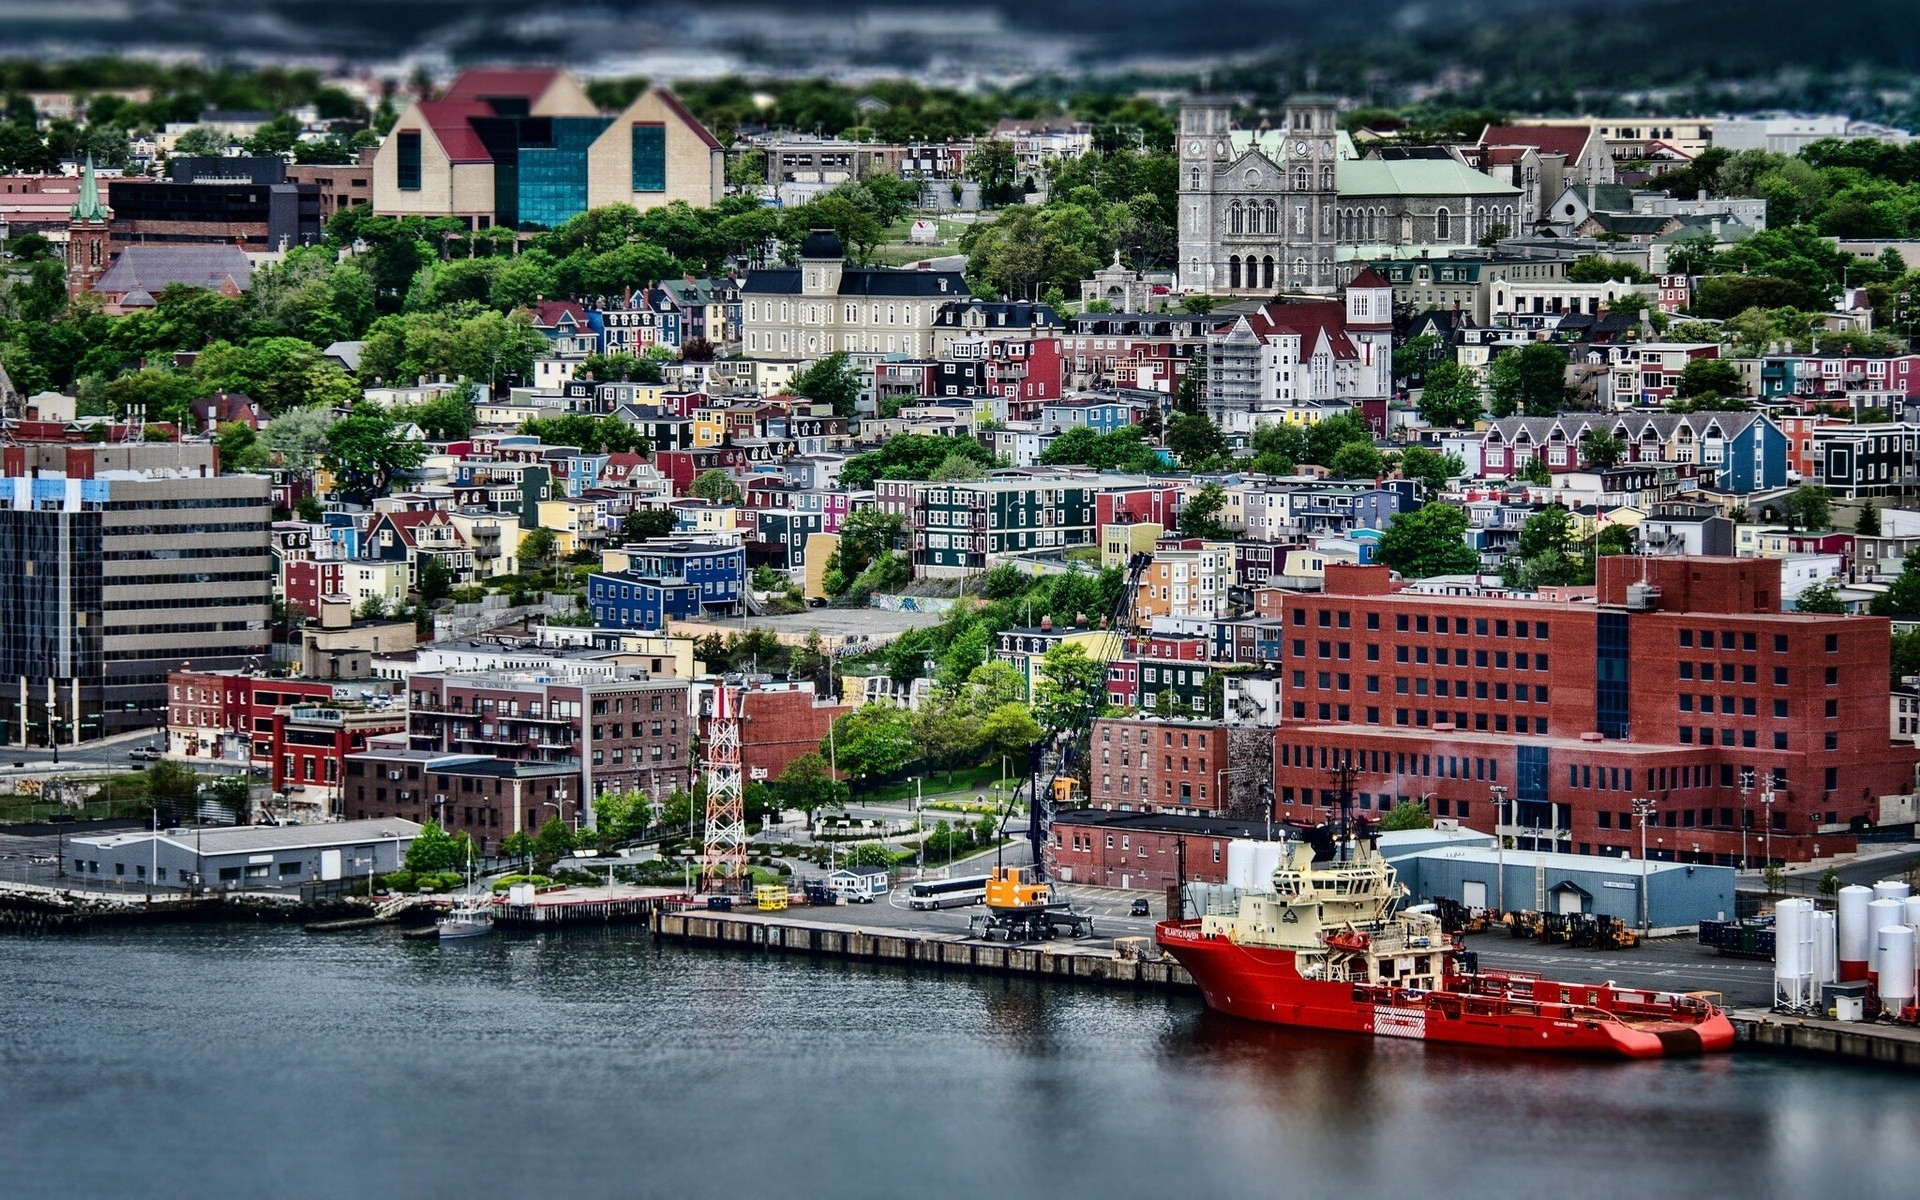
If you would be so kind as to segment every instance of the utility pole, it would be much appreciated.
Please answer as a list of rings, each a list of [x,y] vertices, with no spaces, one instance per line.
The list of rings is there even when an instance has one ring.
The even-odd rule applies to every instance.
[[[1767,786],[1762,792],[1761,799],[1766,822],[1765,841],[1766,867],[1772,867],[1771,838],[1773,826],[1771,818],[1771,810],[1776,798],[1770,780]]]
[[[1506,821],[1505,816],[1507,789],[1499,784],[1489,788],[1495,809],[1497,863],[1496,892],[1496,911],[1504,914],[1506,910],[1504,900],[1504,858]]]
[[[1650,912],[1648,896],[1647,828],[1656,814],[1655,802],[1646,798],[1635,798],[1630,801],[1633,814],[1638,820],[1640,830],[1641,872],[1640,892],[1641,924],[1643,932],[1650,931]]]
[[[1741,818],[1741,835],[1740,870],[1748,869],[1748,828],[1750,824],[1750,813],[1749,800],[1754,780],[1754,772],[1752,767],[1743,767],[1741,771],[1739,791],[1742,799]]]

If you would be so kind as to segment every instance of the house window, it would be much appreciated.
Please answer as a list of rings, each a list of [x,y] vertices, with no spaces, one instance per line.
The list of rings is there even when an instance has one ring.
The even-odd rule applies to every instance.
[[[422,188],[422,167],[421,134],[416,130],[399,131],[397,143],[397,186],[400,190],[417,191]]]
[[[632,190],[636,192],[660,192],[666,190],[665,141],[664,125],[659,123],[634,123],[631,134],[632,154]]]

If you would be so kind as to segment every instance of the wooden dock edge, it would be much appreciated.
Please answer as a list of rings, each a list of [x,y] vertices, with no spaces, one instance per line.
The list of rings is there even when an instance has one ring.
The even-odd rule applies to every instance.
[[[1124,959],[1114,954],[1082,949],[1058,951],[1048,946],[1005,945],[909,933],[759,919],[704,912],[663,910],[655,914],[649,928],[661,940],[932,968],[937,970],[1076,982],[1143,990],[1185,991],[1196,987],[1188,972],[1170,959],[1148,960]]]

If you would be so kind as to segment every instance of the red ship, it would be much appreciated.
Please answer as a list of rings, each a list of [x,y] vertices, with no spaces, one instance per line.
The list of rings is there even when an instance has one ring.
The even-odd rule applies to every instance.
[[[1734,1030],[1722,1010],[1705,995],[1685,995],[1604,984],[1556,982],[1525,973],[1476,970],[1456,936],[1445,933],[1431,913],[1393,911],[1405,892],[1390,865],[1365,838],[1319,847],[1304,841],[1289,842],[1272,878],[1273,892],[1242,893],[1235,911],[1159,923],[1156,942],[1192,974],[1210,1008],[1260,1022],[1428,1041],[1608,1057],[1647,1058],[1725,1051],[1733,1044]]]

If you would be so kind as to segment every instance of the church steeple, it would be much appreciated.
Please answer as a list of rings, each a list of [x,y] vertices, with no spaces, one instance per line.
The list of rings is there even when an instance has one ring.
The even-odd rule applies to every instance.
[[[88,293],[109,267],[111,258],[110,233],[111,208],[101,202],[98,181],[93,160],[89,153],[82,172],[79,196],[70,211],[67,250],[67,276],[69,299],[76,300]]]
[[[107,221],[110,217],[110,210],[101,202],[93,155],[88,153],[81,177],[78,201],[72,208],[70,215],[75,221]]]

